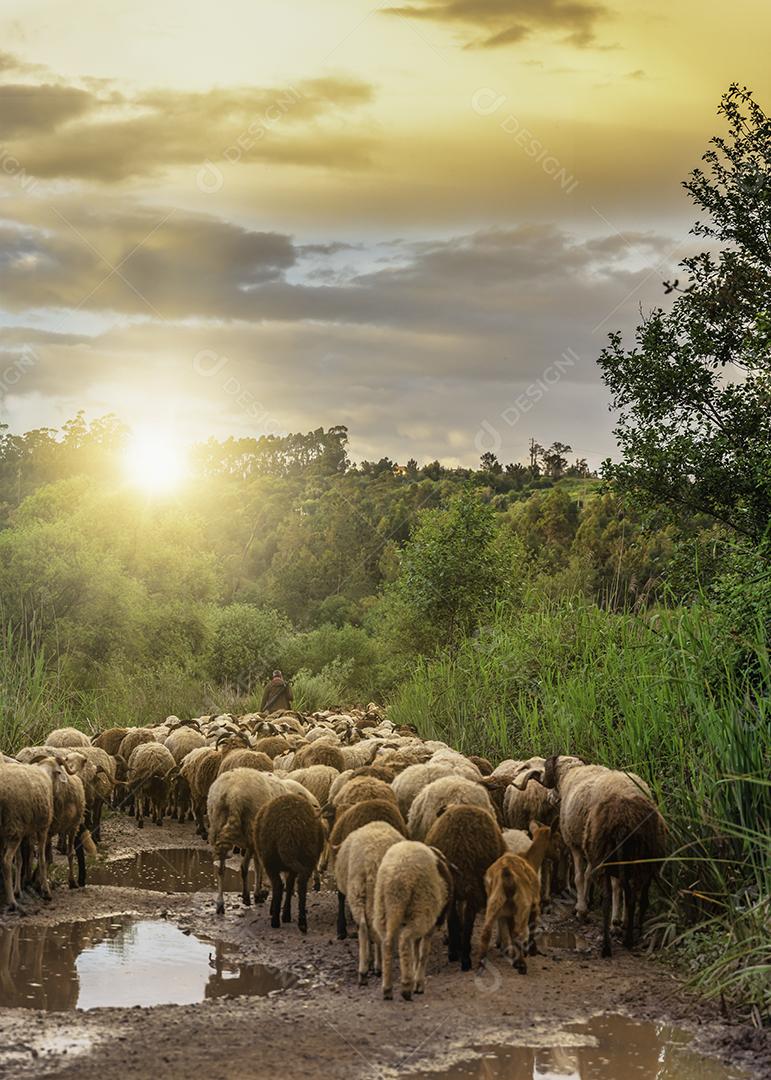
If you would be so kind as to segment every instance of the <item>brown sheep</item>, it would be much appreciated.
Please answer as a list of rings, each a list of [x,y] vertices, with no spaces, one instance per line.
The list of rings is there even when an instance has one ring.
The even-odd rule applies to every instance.
[[[482,776],[490,776],[493,772],[493,767],[490,761],[486,758],[475,755],[470,755],[469,759],[479,770]]]
[[[352,770],[349,779],[354,779],[360,776],[369,776],[380,780],[390,785],[395,778],[396,774],[396,770],[384,765],[369,765],[356,768]]]
[[[339,817],[349,808],[357,803],[374,799],[384,799],[398,806],[396,795],[388,784],[374,777],[362,776],[350,780],[335,797],[334,804],[335,818]]]
[[[201,753],[189,767],[183,763],[182,772],[189,784],[197,835],[207,839],[206,816],[206,810],[209,791],[218,775],[223,758],[221,753],[213,748],[209,748],[207,752]]]
[[[318,813],[306,799],[297,795],[289,794],[276,797],[259,811],[254,827],[253,849],[257,851],[271,883],[271,927],[276,928],[291,921],[291,902],[296,882],[298,895],[298,928],[303,933],[307,932],[307,883],[316,868],[324,846],[324,831]],[[282,895],[285,889],[281,874],[286,874],[286,892],[282,909]]]
[[[661,815],[652,802],[642,794],[632,795],[611,794],[591,807],[585,826],[583,847],[589,866],[589,875],[602,870],[604,879],[602,957],[611,957],[612,949],[610,936],[614,878],[620,881],[623,892],[625,912],[624,945],[631,949],[634,943],[635,906],[639,901],[639,930],[642,935],[651,882],[656,876],[666,852],[667,828]]]
[[[221,761],[218,775],[230,770],[243,767],[255,769],[264,772],[271,772],[273,768],[272,760],[265,753],[246,749],[237,749],[226,754]]]
[[[504,800],[507,788],[509,787],[508,781],[503,778],[488,775],[481,779],[480,783],[487,791],[491,799],[497,820],[500,827],[503,828],[505,824],[504,807]]]
[[[336,746],[317,740],[306,746],[301,747],[296,753],[293,765],[295,769],[303,768],[315,764],[323,764],[334,768],[341,772],[345,770],[345,760],[340,749]]]
[[[104,750],[112,756],[116,756],[120,751],[121,742],[130,729],[125,727],[114,727],[105,730],[94,736],[91,741],[93,745]]]
[[[506,851],[500,828],[490,812],[474,805],[451,805],[438,818],[428,833],[426,843],[442,852],[453,872],[454,894],[448,917],[449,950],[448,957],[451,962],[461,959],[461,971],[471,970],[471,939],[477,913],[485,907],[486,900],[484,880],[487,870]]]
[[[255,741],[252,748],[257,751],[267,754],[269,758],[274,759],[278,756],[287,752],[290,748],[289,743],[285,737],[280,735],[266,736]]]

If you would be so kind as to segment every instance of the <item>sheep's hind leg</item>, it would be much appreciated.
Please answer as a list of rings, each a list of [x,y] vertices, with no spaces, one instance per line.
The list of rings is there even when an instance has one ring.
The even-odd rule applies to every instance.
[[[84,829],[81,827],[75,839],[74,846],[78,867],[78,879],[77,881],[78,887],[83,888],[86,884],[86,865],[85,852],[83,846],[83,837]]]
[[[40,875],[40,888],[41,894],[44,900],[51,900],[51,892],[48,881],[47,870],[46,849],[48,837],[47,829],[38,834],[37,840],[38,844],[38,867]]]
[[[465,905],[462,933],[461,956],[461,971],[467,971],[471,970],[471,947],[474,924],[477,912],[475,905],[468,899]]]
[[[14,845],[6,842],[4,846],[2,859],[3,875],[3,883],[5,895],[5,902],[8,910],[12,911],[16,910],[16,899],[14,889],[15,874],[14,869],[14,860],[18,844]]]
[[[635,903],[636,900],[634,887],[628,879],[623,884],[625,907],[625,914],[626,922],[625,926],[624,943],[625,947],[629,949],[633,949],[634,943]]]
[[[77,884],[74,873],[75,843],[74,832],[69,832],[66,837],[66,851],[68,863],[68,886],[71,890],[77,888]]]
[[[588,911],[586,869],[584,857],[578,849],[571,849],[573,860],[577,900],[575,913],[580,921],[585,921]]]
[[[393,976],[392,972],[393,964],[393,937],[386,933],[382,941],[382,992],[384,1000],[392,1000],[393,996]]]
[[[296,880],[296,874],[288,871],[287,876],[282,915],[282,921],[285,923],[291,923],[291,910],[292,900],[294,892]]]
[[[225,911],[224,892],[225,868],[227,853],[224,849],[220,849],[217,867],[218,891],[216,906],[216,914],[223,915]]]
[[[406,1001],[411,1001],[414,984],[414,939],[405,927],[399,938],[399,954],[401,989],[401,996]]]
[[[611,915],[616,899],[613,883],[618,883],[618,879],[614,878],[606,871],[604,875],[603,916],[603,941],[601,953],[603,957],[607,958],[612,956],[611,930]]]
[[[242,901],[245,906],[251,906],[251,897],[249,891],[248,883],[249,869],[252,856],[249,850],[245,849],[242,856],[240,870],[242,882]]]
[[[358,985],[362,987],[367,985],[370,962],[370,940],[366,920],[362,918],[359,924],[358,929],[359,959],[358,957]]]
[[[417,955],[416,959],[415,982],[414,994],[423,994],[425,989],[426,971],[431,941],[431,934],[422,937],[416,945]]]
[[[281,924],[280,920],[282,903],[283,883],[280,873],[270,875],[272,893],[271,900],[271,928],[280,928]]]
[[[623,903],[622,888],[620,877],[615,876],[611,876],[612,898],[612,910],[611,925],[613,930],[619,930],[623,924],[623,911],[622,907]]]
[[[298,896],[298,928],[303,933],[307,933],[307,895],[308,877],[300,877],[297,884]]]
[[[337,936],[338,940],[345,940],[347,937],[347,923],[345,907],[346,901],[345,895],[339,891],[337,893],[338,904],[337,927]]]
[[[450,906],[447,925],[448,931],[448,958],[449,962],[456,962],[459,958],[461,950],[461,923],[459,914],[457,901],[454,899]]]

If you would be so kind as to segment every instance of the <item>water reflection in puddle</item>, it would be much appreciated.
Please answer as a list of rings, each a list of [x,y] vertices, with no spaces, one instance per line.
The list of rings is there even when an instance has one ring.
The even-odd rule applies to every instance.
[[[222,995],[263,996],[298,984],[293,974],[260,964],[239,962],[222,942],[210,943],[183,932],[175,925],[164,921],[121,917],[40,927],[16,926],[0,931],[0,1007],[24,1007],[56,1011],[110,1007],[152,1006],[164,1004],[191,1004]]]
[[[476,1047],[482,1056],[457,1063],[444,1071],[409,1073],[409,1080],[741,1080],[746,1074],[694,1053],[687,1048],[691,1037],[677,1028],[646,1022],[636,1022],[620,1015],[603,1015],[586,1022],[568,1025],[558,1036],[564,1036],[565,1044],[546,1047]]]
[[[139,852],[132,856],[103,863],[97,863],[90,867],[88,879],[90,884],[128,887],[164,892],[192,892],[215,889],[216,881],[211,851],[207,849],[183,848]],[[226,866],[225,890],[241,892],[241,878],[238,870]]]

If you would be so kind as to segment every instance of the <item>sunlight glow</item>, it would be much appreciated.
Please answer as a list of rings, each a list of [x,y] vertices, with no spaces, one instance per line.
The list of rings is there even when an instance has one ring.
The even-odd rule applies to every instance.
[[[182,445],[175,437],[161,430],[154,429],[135,432],[125,451],[125,471],[129,482],[149,494],[156,495],[168,494],[181,487],[187,477],[188,467],[186,451]]]

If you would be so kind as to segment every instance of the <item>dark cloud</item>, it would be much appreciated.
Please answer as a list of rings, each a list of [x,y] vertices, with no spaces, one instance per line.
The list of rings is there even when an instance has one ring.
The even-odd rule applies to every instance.
[[[235,87],[196,92],[165,89],[130,96],[119,94],[103,81],[83,80],[83,87],[54,84],[0,84],[0,135],[29,174],[44,178],[76,178],[115,182],[132,177],[157,175],[174,166],[199,165],[206,159],[239,162],[265,162],[352,168],[368,163],[372,142],[370,135],[347,129],[351,110],[372,100],[372,86],[357,79],[330,77],[304,80],[287,87]]]
[[[143,415],[143,404],[174,407],[194,434],[259,431],[258,416],[270,418],[273,430],[299,429],[339,422],[350,424],[357,454],[472,461],[488,442],[499,437],[501,457],[515,458],[531,433],[543,440],[563,439],[595,461],[612,450],[606,400],[595,362],[608,328],[631,329],[638,317],[638,305],[656,303],[669,270],[669,238],[647,233],[577,238],[549,225],[487,230],[452,238],[380,248],[391,259],[382,268],[325,284],[294,280],[324,267],[338,252],[338,244],[298,246],[288,236],[262,233],[179,212],[124,264],[133,289],[115,277],[85,301],[78,312],[64,312],[60,330],[0,329],[0,349],[11,359],[15,350],[33,349],[36,360],[7,404],[12,418],[35,396],[56,402],[59,410],[89,401],[92,410],[114,409],[131,419]],[[48,270],[17,289],[17,304],[30,304],[43,279],[46,294],[73,308],[100,274],[110,273],[89,248],[63,228],[38,236],[35,255]],[[112,238],[121,235],[125,254],[161,214],[148,212],[127,219],[106,211],[92,219],[76,217],[77,230],[112,253]],[[112,328],[92,336],[75,330],[84,311],[109,316],[110,306],[125,316]],[[21,231],[0,273],[0,287],[6,289],[29,250],[29,237]],[[541,402],[531,408],[525,391],[542,381],[549,384]],[[554,385],[548,376],[566,355],[572,358]],[[168,321],[160,322],[139,295],[140,290]],[[224,362],[195,364],[201,352]],[[517,414],[519,400],[525,400],[528,413]]]
[[[583,47],[594,43],[597,26],[608,13],[607,8],[590,0],[419,0],[418,3],[384,9],[386,14],[466,25],[482,33],[467,44],[466,48],[493,48],[518,43],[536,33],[543,32],[560,34],[570,44]]]

